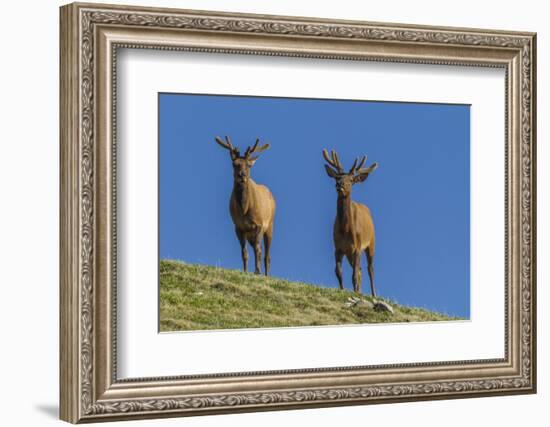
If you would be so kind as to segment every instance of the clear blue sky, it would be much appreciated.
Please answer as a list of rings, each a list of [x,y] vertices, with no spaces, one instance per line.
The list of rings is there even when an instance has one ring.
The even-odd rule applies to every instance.
[[[214,142],[214,136],[229,135],[242,151],[258,137],[271,143],[271,148],[262,154],[251,171],[254,180],[269,187],[277,202],[272,249],[272,276],[337,288],[334,266],[332,227],[336,212],[336,192],[333,180],[325,174],[322,148],[336,149],[347,170],[356,156],[368,155],[367,164],[377,161],[380,167],[364,182],[353,186],[352,199],[370,206],[376,230],[375,281],[379,295],[407,304],[465,317],[470,316],[470,165],[470,107],[466,105],[403,103],[173,94],[159,94],[159,172],[160,258],[241,269],[240,248],[229,213],[229,200],[232,189],[232,169],[229,154]],[[351,268],[344,260],[344,282],[347,289],[352,289]],[[366,264],[363,256],[363,292],[370,292]],[[249,246],[249,268],[253,268],[253,252]]]

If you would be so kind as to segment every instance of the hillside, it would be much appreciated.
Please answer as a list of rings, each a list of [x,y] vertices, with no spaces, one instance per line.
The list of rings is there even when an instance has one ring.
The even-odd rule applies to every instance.
[[[458,319],[418,308],[402,306],[391,301],[387,301],[393,309],[393,313],[381,311],[372,308],[372,297],[332,288],[327,288],[231,270],[201,265],[187,264],[178,261],[160,260],[160,330],[164,332],[168,331],[298,326],[427,321]]]

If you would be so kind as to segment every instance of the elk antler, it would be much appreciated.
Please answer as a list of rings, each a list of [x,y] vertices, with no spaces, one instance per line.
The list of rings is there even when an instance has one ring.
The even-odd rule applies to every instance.
[[[238,148],[232,145],[231,140],[228,136],[224,136],[226,141],[223,141],[220,137],[216,136],[215,141],[222,147],[230,151],[231,158],[234,159],[239,157],[240,153]]]
[[[333,167],[338,173],[343,174],[344,170],[340,162],[339,158],[337,154],[334,150],[331,150],[331,156],[330,158],[328,152],[325,148],[323,151],[323,156],[327,163]]]
[[[359,158],[360,157],[356,158],[353,164],[348,173],[348,174],[352,175],[354,174],[362,168],[365,163],[367,159],[367,157],[365,154],[358,165]]]
[[[260,154],[263,150],[264,151],[270,147],[270,146],[269,142],[260,147],[258,147],[260,141],[258,137],[255,143],[253,146],[249,146],[245,152],[244,156],[242,156],[246,159],[249,159],[251,154],[256,153]]]

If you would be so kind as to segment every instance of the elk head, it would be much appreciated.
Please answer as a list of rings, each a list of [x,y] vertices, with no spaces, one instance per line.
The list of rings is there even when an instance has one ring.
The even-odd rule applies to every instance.
[[[362,159],[356,158],[350,170],[346,173],[343,168],[336,152],[332,149],[330,156],[326,148],[323,152],[323,157],[328,164],[324,165],[328,176],[336,180],[336,189],[339,196],[344,197],[348,197],[351,193],[352,185],[366,180],[370,173],[374,171],[378,167],[378,163],[374,163],[370,166],[366,168],[363,167],[368,157],[364,155]]]
[[[219,137],[215,137],[215,141],[222,147],[229,151],[232,162],[234,179],[239,185],[243,185],[247,183],[250,177],[250,170],[258,158],[258,156],[252,156],[252,154],[258,154],[268,149],[271,145],[265,144],[259,147],[260,140],[257,138],[254,145],[247,148],[244,155],[240,155],[240,149],[231,144],[231,139],[225,135],[225,142]]]

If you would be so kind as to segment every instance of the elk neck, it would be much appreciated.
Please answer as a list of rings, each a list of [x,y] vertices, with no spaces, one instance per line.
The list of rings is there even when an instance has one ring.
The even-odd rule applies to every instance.
[[[351,195],[344,196],[338,195],[337,204],[337,217],[339,225],[341,231],[345,232],[349,232],[352,228],[351,200]]]
[[[244,183],[240,183],[234,180],[234,185],[233,190],[238,205],[242,212],[245,213],[248,211],[250,203],[251,181],[250,179]]]

